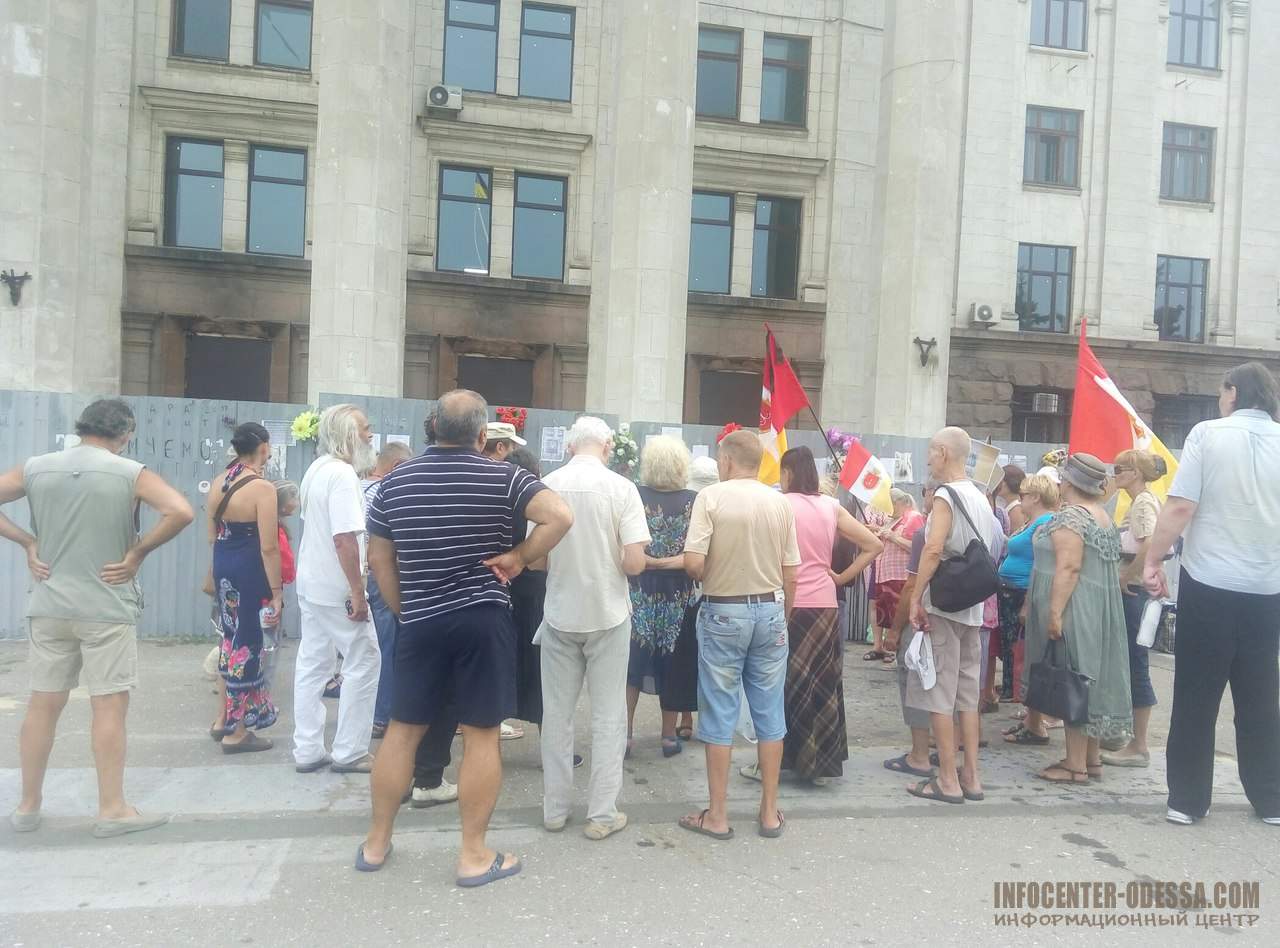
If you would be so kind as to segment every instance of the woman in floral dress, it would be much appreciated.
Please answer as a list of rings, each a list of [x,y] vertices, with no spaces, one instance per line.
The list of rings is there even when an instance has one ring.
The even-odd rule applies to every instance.
[[[220,736],[216,728],[210,733],[220,740],[225,755],[269,750],[273,742],[250,732],[275,724],[278,716],[267,687],[262,660],[264,618],[278,628],[282,606],[282,579],[278,524],[278,500],[275,486],[261,476],[270,455],[269,434],[260,424],[246,423],[237,428],[232,440],[237,458],[210,486],[209,531],[213,549],[209,586],[216,601],[217,619],[223,639],[218,669],[226,688],[225,714]]]
[[[672,661],[696,658],[696,652],[676,649],[693,585],[683,568],[683,551],[696,492],[686,489],[690,462],[689,449],[677,438],[661,436],[648,439],[642,454],[640,494],[652,539],[646,550],[646,571],[631,578],[632,632],[627,694],[628,716],[628,756],[632,751],[634,716],[641,691],[659,695],[662,712],[662,752],[667,758],[680,753],[682,746],[676,730],[678,713],[697,710],[677,693],[688,690],[670,687],[674,679],[689,677],[673,673]]]

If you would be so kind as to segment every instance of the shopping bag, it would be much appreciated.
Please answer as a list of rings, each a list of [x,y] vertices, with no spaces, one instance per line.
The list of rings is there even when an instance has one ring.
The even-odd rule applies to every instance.
[[[919,676],[924,690],[930,690],[936,683],[936,672],[930,639],[928,634],[918,629],[904,656],[904,663],[909,671],[915,671]]]
[[[1088,717],[1089,695],[1089,677],[1073,670],[1065,662],[1058,664],[1058,650],[1059,640],[1050,640],[1041,660],[1032,664],[1029,671],[1029,680],[1025,702],[1026,706],[1070,725],[1082,724]]]

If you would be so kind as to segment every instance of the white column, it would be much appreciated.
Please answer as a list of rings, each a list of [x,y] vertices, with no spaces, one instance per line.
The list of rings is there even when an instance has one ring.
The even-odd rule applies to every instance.
[[[686,0],[652,0],[646,3],[612,3],[604,9],[603,43],[618,73],[616,99],[601,109],[595,243],[589,331],[587,409],[617,413],[624,418],[677,422],[682,418],[683,402],[696,59],[697,5]]]
[[[248,141],[228,139],[223,142],[223,218],[222,249],[227,252],[245,252],[246,246],[248,201],[249,145]]]
[[[756,193],[738,192],[733,196],[732,211],[732,249],[730,293],[734,296],[743,297],[751,297],[751,284],[755,220],[757,197]]]
[[[874,431],[884,434],[928,436],[944,424],[948,384],[949,343],[955,304],[954,284],[963,139],[969,22],[966,3],[929,0],[901,0],[887,7],[882,75],[875,230],[879,238],[880,258],[874,374]],[[922,367],[916,338],[936,341],[928,366]],[[827,351],[826,366],[832,367],[832,351]],[[845,385],[825,383],[824,391]],[[829,299],[829,312],[840,303]]]
[[[313,71],[320,87],[314,182],[309,397],[314,402],[322,392],[399,396],[402,390],[407,256],[406,228],[412,118],[412,58],[415,6],[400,0],[367,0],[359,4],[320,3],[315,8]]]
[[[7,4],[0,25],[0,83],[5,101],[4,172],[0,177],[0,206],[5,216],[0,228],[0,269],[30,274],[15,308],[6,287],[0,287],[0,375],[7,387],[101,393],[119,391],[128,131],[133,63],[133,3],[129,0],[95,0],[78,4]]]

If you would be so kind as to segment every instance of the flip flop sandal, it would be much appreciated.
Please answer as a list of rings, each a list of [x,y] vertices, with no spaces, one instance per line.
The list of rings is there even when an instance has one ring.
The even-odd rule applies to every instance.
[[[862,661],[872,661],[885,658],[885,653],[876,649],[872,649],[863,654]]]
[[[384,867],[391,857],[394,847],[392,843],[389,843],[386,853],[382,862],[375,864],[367,861],[364,854],[363,843],[358,848],[355,863],[355,868],[357,871],[369,873],[380,871]]]
[[[909,764],[907,754],[904,754],[899,757],[884,761],[883,766],[888,770],[899,773],[903,773],[925,778],[934,776],[932,770],[925,770],[916,768]]]
[[[964,794],[952,796],[942,793],[936,777],[932,777],[926,780],[922,780],[913,787],[908,788],[908,793],[913,796],[930,801],[943,802],[951,804],[963,804],[965,800]],[[926,789],[931,789],[933,793],[925,793]]]
[[[771,828],[764,826],[762,822],[758,826],[758,835],[765,838],[778,838],[782,836],[786,822],[782,812],[780,810],[775,812],[780,824],[776,827]]]
[[[1088,771],[1077,771],[1055,764],[1036,774],[1036,778],[1055,784],[1066,785],[1087,785],[1089,781]],[[1071,776],[1064,778],[1046,776],[1048,771],[1059,770]],[[1085,779],[1076,779],[1081,777]]]
[[[524,868],[522,863],[518,858],[510,867],[502,868],[505,857],[504,853],[498,853],[489,869],[479,875],[456,878],[456,885],[460,887],[471,888],[483,886],[518,874]]]
[[[681,727],[676,729],[676,736],[683,741],[691,741],[693,738],[693,729],[690,727]]]
[[[1024,727],[1011,735],[1007,734],[1005,739],[1006,743],[1024,746],[1042,746],[1050,743],[1050,739],[1048,735],[1039,735]]]
[[[221,743],[222,753],[227,754],[235,754],[259,752],[272,749],[274,745],[270,739],[261,738],[250,731],[244,739],[237,743],[227,744],[225,740]]]
[[[1003,730],[1002,734],[1007,737],[1016,735],[1026,730],[1025,723],[1019,722]]]
[[[965,800],[973,802],[980,802],[985,800],[985,792],[975,792],[965,789],[962,785],[962,794]]]
[[[677,755],[682,752],[682,745],[679,738],[664,738],[662,740],[662,753],[665,758],[669,758]]]
[[[717,832],[707,829],[703,825],[709,810],[705,808],[695,820],[692,816],[684,816],[677,822],[680,827],[697,834],[704,835],[717,840],[726,841],[734,838],[734,831],[731,826],[726,832]]]

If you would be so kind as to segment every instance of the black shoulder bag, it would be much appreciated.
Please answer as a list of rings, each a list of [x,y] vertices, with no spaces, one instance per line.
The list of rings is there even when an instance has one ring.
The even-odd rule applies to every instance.
[[[941,485],[950,497],[953,509],[959,511],[975,535],[962,554],[941,560],[929,584],[929,590],[932,606],[943,612],[959,612],[983,602],[997,591],[999,584],[997,568],[980,533],[972,521],[959,496],[950,485]]]
[[[1057,664],[1058,640],[1050,639],[1041,660],[1031,664],[1028,675],[1028,687],[1024,702],[1026,706],[1048,716],[1061,719],[1068,725],[1077,725],[1086,721],[1089,713],[1089,678],[1084,674],[1074,671],[1066,664]]]

